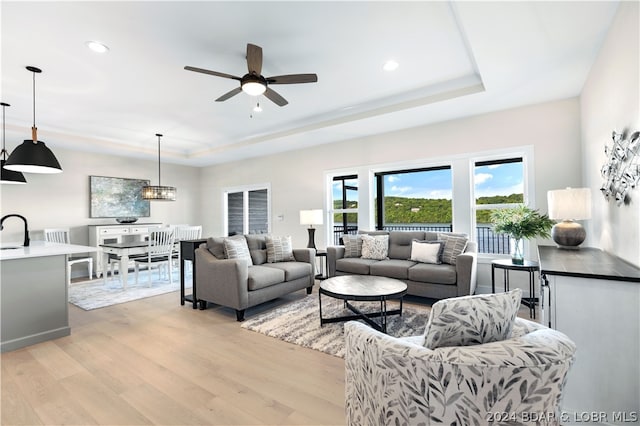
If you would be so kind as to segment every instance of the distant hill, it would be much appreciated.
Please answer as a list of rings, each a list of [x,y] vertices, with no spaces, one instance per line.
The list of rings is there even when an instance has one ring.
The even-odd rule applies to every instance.
[[[439,223],[451,223],[452,219],[452,204],[451,200],[445,199],[435,199],[396,197],[389,196],[385,198],[385,223],[392,224]],[[480,197],[477,204],[494,204],[521,203],[523,200],[523,194],[512,194],[505,196]],[[478,223],[490,223],[490,210],[478,211]],[[348,214],[348,223],[356,223],[356,214]],[[342,214],[336,214],[334,219],[336,223],[342,223]],[[349,201],[350,208],[357,208],[357,201]],[[342,202],[336,201],[334,206],[339,209]]]

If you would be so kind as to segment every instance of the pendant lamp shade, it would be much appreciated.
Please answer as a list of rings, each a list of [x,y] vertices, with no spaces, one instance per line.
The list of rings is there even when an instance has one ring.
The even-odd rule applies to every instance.
[[[61,173],[62,169],[58,161],[52,151],[42,141],[38,141],[37,136],[37,128],[35,122],[35,75],[42,72],[39,68],[28,66],[26,68],[33,73],[33,114],[34,120],[32,130],[32,140],[26,140],[13,151],[5,163],[4,168],[17,172],[38,173],[44,174]]]
[[[153,201],[175,201],[176,197],[177,189],[174,187],[161,185],[160,154],[160,138],[164,135],[160,134],[155,134],[158,138],[158,185],[154,186],[152,185],[144,186],[142,189],[142,193],[143,199]]]
[[[0,184],[27,184],[26,179],[22,173],[10,170],[4,168],[6,161],[7,152],[5,148],[5,108],[11,105],[3,102],[0,104],[2,107],[3,118],[2,125],[2,147],[0,165],[1,177]]]

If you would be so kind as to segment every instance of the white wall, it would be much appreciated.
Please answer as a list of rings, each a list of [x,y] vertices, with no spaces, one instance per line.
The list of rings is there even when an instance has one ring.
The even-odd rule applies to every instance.
[[[590,245],[610,252],[640,267],[640,188],[636,188],[630,192],[630,204],[619,206],[613,201],[606,202],[599,190],[603,181],[599,171],[606,160],[604,145],[611,145],[611,135],[614,130],[620,132],[624,130],[635,131],[640,130],[640,28],[640,4],[636,2],[621,2],[612,26],[591,70],[580,99],[582,123],[582,135],[584,151],[584,184],[592,189],[593,206],[592,219],[586,222]]]
[[[72,243],[89,244],[87,224],[116,224],[115,219],[89,219],[89,175],[150,179],[152,184],[157,184],[157,162],[66,150],[51,146],[63,169],[63,173],[50,175],[36,174],[25,174],[28,183],[24,185],[0,185],[1,215],[16,213],[25,216],[28,221],[32,240],[43,240],[43,228],[64,227],[71,228]],[[138,222],[185,223],[199,224],[200,220],[200,168],[168,164],[162,164],[162,183],[177,187],[177,202],[151,202],[151,218],[141,218]],[[10,218],[5,221],[5,228],[0,234],[1,242],[22,242],[23,226],[19,219]]]
[[[202,170],[203,223],[205,235],[222,235],[223,212],[222,195],[223,188],[269,182],[272,189],[272,233],[293,236],[294,246],[307,246],[307,232],[305,227],[299,224],[299,210],[324,207],[325,192],[324,171],[339,169],[363,172],[373,165],[408,162],[414,163],[420,159],[446,158],[471,153],[502,150],[512,147],[533,146],[535,162],[534,205],[543,212],[547,211],[546,194],[548,190],[581,185],[581,160],[579,102],[577,98],[564,100],[498,112],[344,142],[331,144],[259,158],[208,167]],[[480,266],[479,286],[490,287],[489,265]],[[326,247],[325,226],[319,226],[316,235],[316,246]],[[278,221],[278,215],[283,215],[284,220]]]

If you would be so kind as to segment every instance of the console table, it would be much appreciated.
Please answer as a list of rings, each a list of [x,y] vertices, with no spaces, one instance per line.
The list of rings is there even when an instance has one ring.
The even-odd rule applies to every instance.
[[[191,302],[193,309],[197,309],[198,303],[196,288],[196,274],[195,251],[201,244],[206,243],[207,239],[196,239],[192,240],[180,240],[180,273],[181,305],[185,305],[185,301]],[[192,295],[185,295],[185,261],[192,261]]]
[[[640,358],[640,268],[599,249],[584,247],[578,250],[569,250],[548,246],[539,246],[542,322],[564,333],[577,344],[576,360],[569,372],[563,398],[563,408],[573,420],[575,414],[590,412],[609,413],[608,421],[612,420],[612,413],[638,414],[640,395],[640,368],[638,362]]]
[[[104,244],[113,243],[120,243],[128,241],[136,241],[144,240],[147,235],[154,230],[162,227],[162,223],[137,223],[133,224],[117,224],[89,225],[89,244],[95,247],[99,247]],[[103,263],[103,256],[97,254],[93,254],[96,276],[100,277],[105,270],[105,266]]]

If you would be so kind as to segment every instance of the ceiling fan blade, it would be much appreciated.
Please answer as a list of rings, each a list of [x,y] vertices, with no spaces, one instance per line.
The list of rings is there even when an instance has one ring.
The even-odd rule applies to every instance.
[[[266,91],[264,92],[264,96],[279,106],[284,106],[288,104],[288,101],[285,99],[283,97],[273,90],[267,87]]]
[[[226,100],[236,95],[242,91],[242,87],[238,87],[228,92],[216,99],[216,102],[221,102]]]
[[[288,84],[309,83],[313,83],[318,81],[317,74],[293,74],[291,75],[285,75],[269,77],[266,79],[269,84]]]
[[[239,77],[224,73],[209,70],[195,67],[187,66],[185,66],[184,69],[187,70],[202,73],[220,77],[232,79],[236,80],[241,81],[241,78]]]
[[[262,48],[256,45],[251,44],[247,44],[247,54],[246,56],[248,68],[249,73],[252,73],[259,76],[261,74],[263,59]]]

